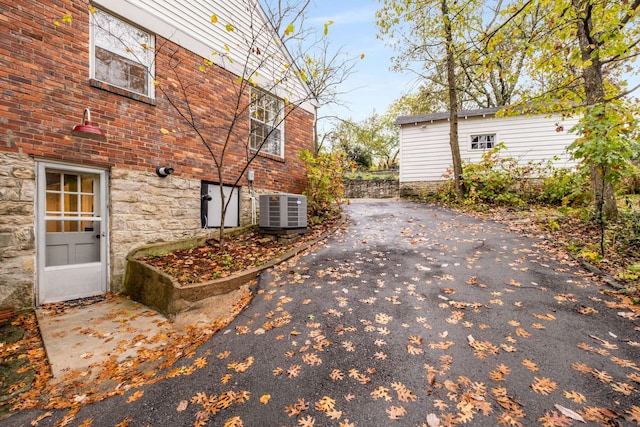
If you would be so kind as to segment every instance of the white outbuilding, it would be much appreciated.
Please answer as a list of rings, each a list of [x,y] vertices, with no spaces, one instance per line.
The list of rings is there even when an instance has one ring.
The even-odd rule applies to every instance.
[[[478,162],[485,151],[502,142],[506,145],[506,150],[501,151],[501,155],[516,158],[521,165],[530,162],[549,161],[556,167],[571,167],[575,165],[566,149],[577,137],[570,131],[578,121],[577,117],[564,117],[557,115],[513,115],[501,117],[496,116],[500,107],[460,111],[458,131],[460,152],[463,162]],[[446,179],[444,175],[453,165],[449,137],[450,133],[449,120],[449,112],[398,117],[395,122],[400,128],[399,144],[400,148],[399,162],[400,166],[399,174],[400,190],[403,195],[417,194],[434,189]]]

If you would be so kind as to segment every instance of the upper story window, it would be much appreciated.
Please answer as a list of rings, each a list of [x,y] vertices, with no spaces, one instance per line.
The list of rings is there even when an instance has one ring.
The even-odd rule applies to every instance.
[[[154,36],[106,12],[96,8],[92,16],[91,50],[92,60],[92,78],[116,87],[148,97],[153,98],[154,94],[153,76],[154,44]]]
[[[471,135],[471,150],[479,150],[490,149],[494,147],[495,143],[495,134],[485,134],[481,135]]]
[[[251,92],[250,116],[251,122],[250,147],[253,150],[259,150],[264,153],[272,154],[276,156],[283,157],[283,152],[284,140],[283,136],[284,124],[283,116],[284,102],[280,99],[268,93],[252,87]]]

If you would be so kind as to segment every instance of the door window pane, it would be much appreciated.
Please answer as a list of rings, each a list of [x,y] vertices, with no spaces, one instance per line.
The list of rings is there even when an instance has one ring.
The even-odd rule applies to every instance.
[[[57,233],[62,231],[62,223],[61,221],[53,220],[47,220],[46,223],[46,229],[47,233]]]
[[[77,175],[64,174],[64,191],[71,192],[76,192],[78,191],[78,187],[77,183],[78,179]]]
[[[69,216],[77,216],[79,211],[78,206],[78,194],[64,194],[65,203],[64,207],[65,213]]]
[[[61,193],[46,193],[46,215],[50,215],[61,212]]]
[[[93,178],[94,177],[85,175],[86,176],[81,176],[81,191],[84,193],[93,193]]]
[[[94,209],[93,202],[93,195],[81,195],[81,212],[84,214],[93,214]]]
[[[59,173],[53,173],[47,172],[46,175],[46,186],[47,191],[61,191],[61,174]]]

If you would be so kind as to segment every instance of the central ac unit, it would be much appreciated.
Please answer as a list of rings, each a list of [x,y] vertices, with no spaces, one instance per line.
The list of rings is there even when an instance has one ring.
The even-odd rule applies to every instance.
[[[259,196],[259,203],[260,217],[259,224],[261,228],[274,229],[301,229],[307,227],[307,200],[305,196],[293,194],[268,194]]]

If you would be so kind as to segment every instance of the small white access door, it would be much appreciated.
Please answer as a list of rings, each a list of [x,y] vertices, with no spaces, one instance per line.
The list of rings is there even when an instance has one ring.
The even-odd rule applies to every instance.
[[[37,228],[38,232],[37,259],[38,270],[37,301],[38,305],[104,294],[107,289],[107,251],[108,247],[107,194],[107,174],[104,170],[47,163],[38,163]]]
[[[236,227],[240,225],[239,208],[239,195],[240,189],[239,187],[223,186],[223,189],[225,201],[228,205],[225,215],[224,227]],[[211,227],[216,228],[221,226],[221,218],[222,200],[221,200],[219,184],[208,183],[207,193],[211,199],[208,203],[207,210],[207,227]]]

